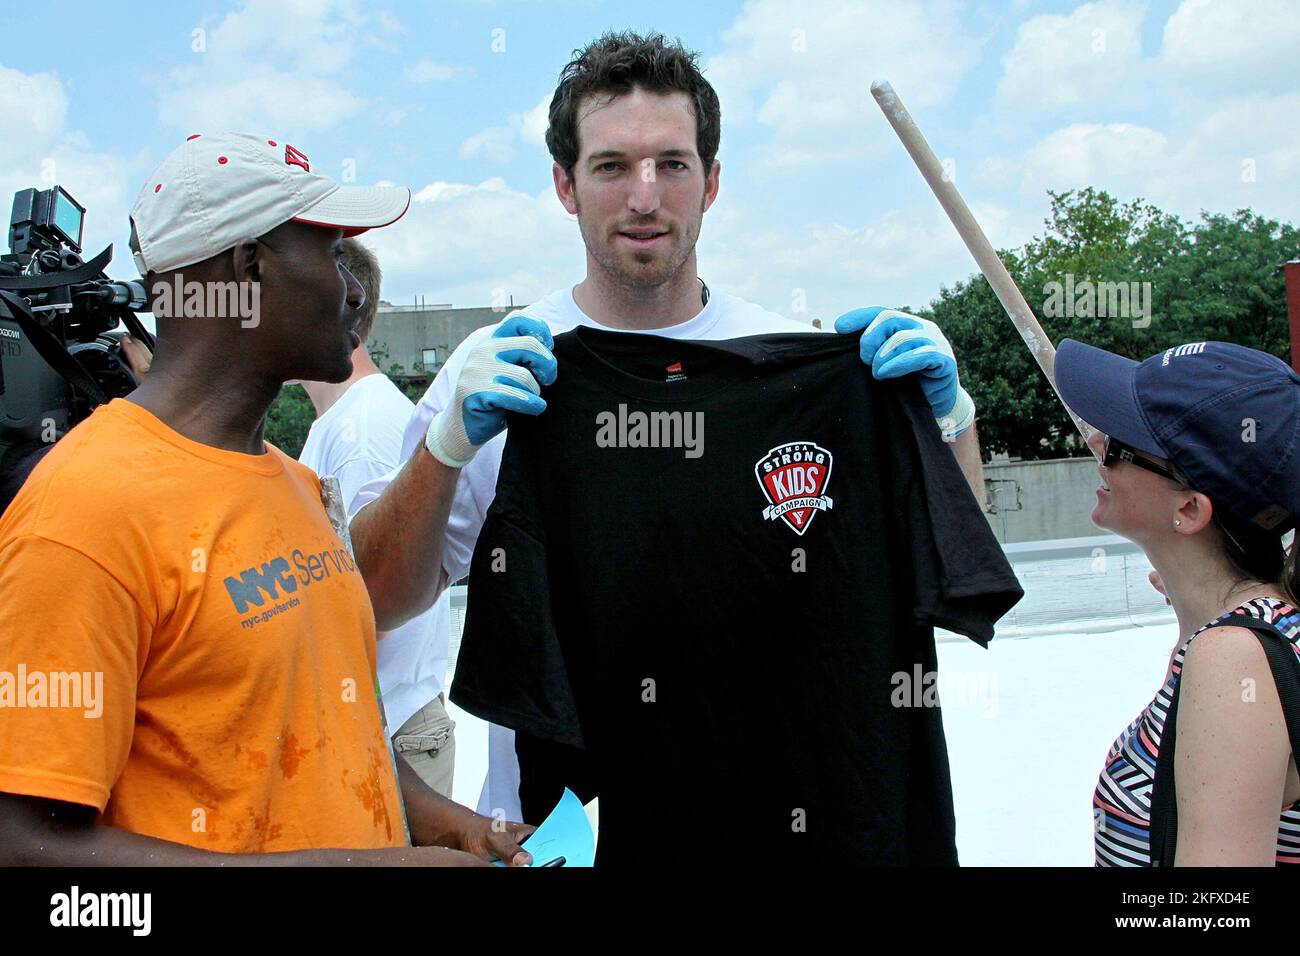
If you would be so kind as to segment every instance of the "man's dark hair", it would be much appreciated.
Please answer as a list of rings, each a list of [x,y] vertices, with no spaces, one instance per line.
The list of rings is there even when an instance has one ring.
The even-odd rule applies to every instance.
[[[691,99],[696,122],[697,149],[707,175],[717,154],[720,140],[720,105],[716,93],[697,67],[698,53],[687,51],[678,40],[670,43],[662,34],[642,35],[627,30],[621,33],[607,32],[584,49],[574,50],[575,58],[564,67],[550,106],[546,143],[553,158],[571,179],[579,154],[578,131],[578,110],[583,98],[593,94],[621,95],[638,87],[654,93],[685,92]]]
[[[350,238],[342,240],[341,262],[358,281],[365,293],[366,298],[357,327],[357,334],[364,345],[372,330],[380,303],[380,287],[382,275],[378,260],[372,251],[355,239]]]

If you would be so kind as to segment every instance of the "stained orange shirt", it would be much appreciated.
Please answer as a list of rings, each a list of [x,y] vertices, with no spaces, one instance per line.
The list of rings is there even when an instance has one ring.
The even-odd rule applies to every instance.
[[[104,824],[210,850],[252,853],[326,847],[371,848],[406,844],[397,788],[376,702],[374,615],[358,568],[325,516],[316,475],[269,444],[261,456],[226,451],[187,440],[137,405],[118,398],[72,429],[39,464],[0,521],[0,791],[85,804],[99,809]]]

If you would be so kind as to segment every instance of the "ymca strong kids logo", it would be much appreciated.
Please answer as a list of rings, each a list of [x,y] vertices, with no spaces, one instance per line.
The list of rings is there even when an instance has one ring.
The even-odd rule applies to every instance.
[[[817,511],[829,511],[834,503],[825,493],[831,472],[832,456],[830,452],[811,442],[790,442],[773,448],[755,464],[755,475],[769,503],[762,515],[767,520],[782,519],[797,535],[803,535]]]

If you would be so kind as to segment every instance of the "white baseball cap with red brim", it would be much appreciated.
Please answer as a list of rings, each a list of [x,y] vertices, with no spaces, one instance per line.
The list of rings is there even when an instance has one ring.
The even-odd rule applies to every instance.
[[[131,217],[138,249],[132,251],[141,274],[166,272],[204,260],[232,248],[243,238],[260,236],[290,220],[331,228],[343,228],[347,237],[396,222],[408,210],[412,193],[404,187],[374,186],[344,186],[311,169],[306,155],[278,138],[241,133],[195,134],[165,158],[149,179],[132,208]]]

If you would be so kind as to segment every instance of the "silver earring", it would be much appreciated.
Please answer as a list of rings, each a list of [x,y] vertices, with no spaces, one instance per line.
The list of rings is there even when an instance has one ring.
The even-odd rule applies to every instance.
[[[1181,520],[1179,519],[1175,519],[1174,524],[1177,528],[1177,526],[1181,526]]]

